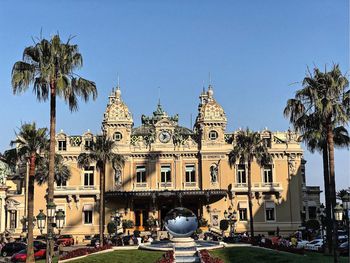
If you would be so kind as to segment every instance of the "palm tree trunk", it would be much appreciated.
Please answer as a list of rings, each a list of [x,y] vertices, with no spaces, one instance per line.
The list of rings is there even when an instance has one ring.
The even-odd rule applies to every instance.
[[[29,177],[28,194],[27,219],[28,224],[27,243],[27,254],[26,261],[27,263],[31,263],[35,261],[34,256],[33,238],[34,220],[34,215],[33,217],[34,211],[34,183],[35,167],[35,163],[36,157],[35,153],[32,153],[30,157],[30,164]]]
[[[251,176],[251,163],[252,162],[248,161],[248,200],[249,216],[251,237],[252,239],[254,236],[254,226],[253,219],[252,202],[252,194],[251,187],[252,189]]]
[[[56,81],[57,80],[53,79],[50,84],[50,134],[49,157],[49,164],[48,187],[48,192],[47,203],[54,202],[54,182],[55,148],[56,142],[55,138],[56,116]],[[53,240],[48,240],[47,244],[46,257],[46,262],[51,263],[50,255],[52,256],[54,252]],[[48,217],[47,223],[47,227],[48,233],[53,233],[54,230],[52,226],[52,220]]]
[[[100,204],[99,209],[100,215],[99,220],[100,218],[99,226],[100,242],[101,246],[104,245],[104,236],[105,218],[105,208],[104,201],[105,183],[105,170],[106,160],[102,165],[100,169]]]
[[[330,197],[330,180],[329,175],[328,150],[327,145],[325,145],[322,152],[323,154],[323,165],[324,179],[325,197],[326,207],[325,211],[326,215],[326,219],[325,223],[326,227],[326,239],[328,247],[328,251],[325,252],[328,254],[332,252],[332,228],[333,228],[332,224],[332,220],[331,207],[332,207]]]
[[[329,119],[327,122],[327,140],[329,164],[330,186],[330,197],[332,209],[333,223],[333,244],[334,262],[338,262],[337,257],[337,222],[335,221],[335,217],[334,208],[336,205],[336,194],[335,177],[335,173],[334,152],[334,136],[332,127],[331,122]]]

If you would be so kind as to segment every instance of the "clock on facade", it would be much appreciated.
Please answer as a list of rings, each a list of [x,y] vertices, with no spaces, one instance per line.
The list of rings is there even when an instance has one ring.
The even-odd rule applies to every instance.
[[[159,134],[159,138],[160,142],[165,143],[169,142],[171,138],[171,135],[169,131],[164,131],[166,130],[162,131]]]

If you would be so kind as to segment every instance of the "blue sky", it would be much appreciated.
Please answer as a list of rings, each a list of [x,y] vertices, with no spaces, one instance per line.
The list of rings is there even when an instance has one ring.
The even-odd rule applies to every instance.
[[[117,82],[117,71],[120,76],[123,97],[133,114],[135,125],[139,125],[141,114],[150,114],[156,107],[159,86],[162,105],[169,114],[179,113],[181,125],[190,126],[190,115],[194,119],[197,113],[198,98],[204,82],[208,86],[208,75],[210,71],[216,99],[225,109],[228,119],[228,132],[247,126],[258,131],[266,127],[272,130],[287,130],[290,125],[282,114],[287,99],[292,97],[306,73],[307,66],[330,67],[333,63],[339,63],[343,72],[349,72],[349,5],[347,0],[336,0],[280,1],[276,0],[254,1],[170,1],[163,0],[135,1],[62,1],[2,1],[0,11],[0,99],[2,122],[0,129],[0,151],[7,149],[16,129],[22,122],[35,121],[41,126],[49,126],[49,103],[37,103],[31,91],[21,96],[12,96],[10,77],[13,63],[20,59],[24,48],[32,44],[32,37],[39,36],[41,28],[44,37],[48,38],[58,32],[64,40],[70,35],[76,36],[72,42],[77,43],[84,58],[84,65],[79,74],[96,82],[99,94],[98,100],[87,104],[81,103],[78,112],[71,113],[63,102],[58,102],[57,121],[57,131],[62,129],[69,134],[81,134],[88,129],[99,133],[108,95]],[[336,151],[336,175],[338,188],[349,187],[349,150]],[[306,150],[308,185],[323,185],[321,156],[317,154],[311,155]]]

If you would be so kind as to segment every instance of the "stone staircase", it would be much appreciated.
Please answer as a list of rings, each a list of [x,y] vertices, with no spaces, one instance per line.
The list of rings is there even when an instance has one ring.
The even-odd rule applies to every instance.
[[[195,246],[191,246],[187,247],[174,247],[174,253],[175,261],[176,263],[181,262],[200,262],[200,260],[198,256],[197,255],[197,251]]]

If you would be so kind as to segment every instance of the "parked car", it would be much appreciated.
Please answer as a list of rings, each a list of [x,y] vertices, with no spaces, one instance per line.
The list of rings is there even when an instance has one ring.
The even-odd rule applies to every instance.
[[[305,245],[305,249],[307,250],[318,251],[322,251],[323,247],[323,239],[315,239],[313,240],[307,244]]]
[[[57,240],[57,244],[59,245],[68,246],[74,245],[74,239],[72,235],[60,235]]]
[[[6,243],[4,247],[2,248],[1,252],[1,256],[5,257],[10,256],[11,256],[16,253],[24,249],[26,249],[27,245],[25,243],[21,242],[12,242],[10,243]]]
[[[24,249],[15,254],[11,257],[11,262],[25,262],[27,257],[27,251],[28,250]],[[46,249],[38,249],[34,247],[34,255],[35,259],[42,259],[46,257]]]
[[[305,246],[310,242],[307,240],[298,240],[297,243],[297,248],[305,248]]]
[[[342,255],[347,256],[349,253],[349,242],[347,241],[339,245],[338,249],[341,256]]]

